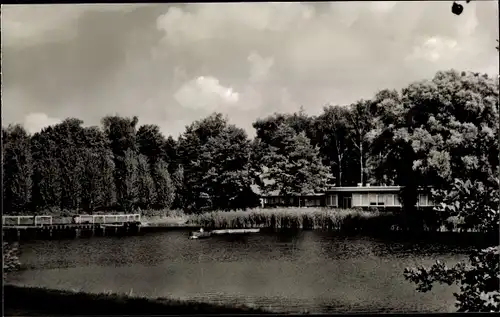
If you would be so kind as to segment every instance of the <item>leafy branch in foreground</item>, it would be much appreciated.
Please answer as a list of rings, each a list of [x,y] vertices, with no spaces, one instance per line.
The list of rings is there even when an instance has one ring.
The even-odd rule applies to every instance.
[[[429,268],[421,266],[414,268],[406,268],[404,274],[406,279],[416,284],[418,292],[425,292],[430,291],[435,283],[446,284],[450,285],[455,284],[460,287],[460,293],[453,293],[457,301],[455,304],[459,312],[500,312],[500,260],[499,262],[500,249],[499,245],[475,252],[469,258],[469,264],[459,263],[453,267],[449,268],[443,263],[438,261]]]
[[[482,232],[494,232],[498,231],[499,225],[499,212],[498,208],[500,201],[500,192],[494,181],[488,184],[475,180],[466,180],[456,179],[450,190],[433,190],[433,196],[435,200],[442,202],[433,209],[444,218],[455,217],[461,220],[460,229],[465,231],[474,230]]]
[[[444,263],[438,261],[429,268],[422,266],[414,268],[406,268],[404,272],[405,279],[417,285],[417,291],[422,292],[430,291],[435,283],[451,285],[455,284],[460,287],[460,291],[454,294],[457,301],[455,305],[459,312],[500,312],[500,246],[495,246],[482,250],[475,250],[469,257],[469,263],[462,262],[450,268]],[[436,211],[448,216],[461,218],[464,224],[463,229],[480,229],[489,232],[497,232],[499,226],[498,211],[498,181],[486,182],[456,180],[451,189],[447,191],[443,190],[438,193],[434,192],[434,198],[441,202]]]

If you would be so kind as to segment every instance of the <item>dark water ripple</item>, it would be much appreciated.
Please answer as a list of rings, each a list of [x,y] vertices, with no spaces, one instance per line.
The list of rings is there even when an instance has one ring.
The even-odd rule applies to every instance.
[[[342,312],[445,312],[454,311],[453,287],[439,286],[424,294],[416,292],[414,286],[404,280],[403,271],[405,267],[420,264],[431,264],[438,259],[452,264],[464,259],[470,247],[422,241],[376,239],[365,237],[348,237],[318,232],[301,232],[281,234],[259,234],[242,237],[216,237],[204,240],[187,240],[187,232],[175,231],[134,237],[82,239],[59,241],[38,241],[21,245],[21,261],[26,269],[11,276],[9,281],[15,284],[93,292],[122,292],[140,296],[157,297],[170,297],[227,304],[232,303],[265,308],[277,312],[337,313]]]

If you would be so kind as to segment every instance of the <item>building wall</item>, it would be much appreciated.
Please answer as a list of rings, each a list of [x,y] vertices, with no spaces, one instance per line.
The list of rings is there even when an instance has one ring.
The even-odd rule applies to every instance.
[[[391,192],[378,192],[374,190],[373,192],[364,192],[344,193],[351,197],[351,206],[364,208],[371,207],[402,207],[399,195],[399,191]],[[324,206],[334,208],[339,207],[339,193],[327,193],[323,196],[303,197],[300,200],[300,207],[315,207]],[[271,196],[269,197],[264,197],[263,200],[264,206],[299,206],[299,197],[290,197],[286,198],[278,196]],[[419,194],[417,204],[417,206],[422,207],[432,206],[432,203],[428,195],[424,194]]]
[[[371,192],[365,193],[352,193],[352,207],[368,207],[373,206],[371,207],[381,206],[400,207],[401,205],[398,193],[389,193],[385,192],[381,193]]]
[[[304,207],[319,207],[324,205],[324,195],[321,196],[301,197],[299,202],[299,197],[286,197],[288,198],[278,196],[274,196],[264,197],[263,200],[264,206],[272,207],[283,206],[288,206],[292,207],[294,206],[299,207],[297,206]]]
[[[352,193],[352,207],[375,207],[379,206],[390,207],[401,207],[402,205],[400,200],[399,193],[389,193],[385,192],[381,193],[371,192],[364,193]],[[424,194],[419,194],[417,202],[417,206],[421,206],[424,207],[433,205],[428,195]]]

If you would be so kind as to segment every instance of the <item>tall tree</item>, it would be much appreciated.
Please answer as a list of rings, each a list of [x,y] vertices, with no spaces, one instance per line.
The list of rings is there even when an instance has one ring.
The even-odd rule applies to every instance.
[[[296,133],[291,127],[283,122],[280,127],[276,130],[272,138],[266,142],[271,143],[267,145],[265,140],[256,139],[259,144],[258,149],[262,154],[259,157],[259,165],[261,166],[260,177],[268,181],[261,184],[266,193],[277,190],[283,195],[310,194],[324,189],[328,181],[331,176],[328,170],[321,162],[318,149],[310,144],[310,140],[306,137],[305,132]]]
[[[33,182],[33,191],[32,198],[34,207],[38,210],[42,210],[46,208],[59,208],[61,204],[61,187],[62,182],[61,177],[58,156],[60,152],[58,143],[53,136],[53,127],[49,126],[40,132],[33,135],[31,139],[31,150],[34,163]]]
[[[366,176],[366,163],[368,159],[370,148],[370,143],[367,136],[373,127],[373,122],[372,115],[370,111],[370,101],[361,100],[349,106],[349,111],[347,117],[349,124],[349,136],[351,140],[350,145],[352,143],[354,152],[356,152],[359,164],[359,183],[365,183],[366,181],[365,174]]]
[[[437,73],[431,81],[423,81],[411,84],[402,91],[400,103],[388,111],[382,121],[385,125],[378,134],[377,141],[385,146],[378,146],[379,150],[383,148],[391,149],[385,157],[384,165],[395,167],[399,184],[405,186],[402,198],[406,210],[413,211],[417,197],[417,188],[428,185],[443,189],[451,188],[454,178],[466,178],[494,186],[498,186],[494,177],[498,167],[498,80],[491,79],[484,75],[463,72],[447,71]]]
[[[167,165],[161,158],[155,164],[152,171],[152,176],[154,181],[156,197],[155,204],[156,208],[165,208],[167,209],[171,207],[174,201],[175,195],[175,185],[172,180],[168,172]]]
[[[367,138],[370,145],[370,149],[369,156],[366,162],[368,175],[369,180],[378,184],[399,185],[396,175],[396,169],[395,167],[398,162],[398,158],[394,151],[397,147],[392,147],[392,138],[391,129],[387,129],[387,122],[395,122],[402,119],[400,115],[401,99],[398,91],[385,89],[378,92],[373,99],[369,102],[370,112],[372,116],[372,130],[368,133]]]
[[[102,119],[102,123],[103,129],[109,141],[110,147],[113,153],[115,169],[115,185],[117,193],[117,199],[120,205],[130,207],[131,209],[130,192],[132,184],[126,184],[127,180],[130,176],[130,168],[136,160],[138,147],[137,148],[136,131],[136,127],[138,123],[138,118],[135,116],[131,118],[116,116],[107,116]],[[129,161],[126,160],[126,154],[128,150],[128,156]]]
[[[174,198],[172,205],[174,209],[184,208],[185,205],[186,207],[186,203],[184,199],[185,192],[184,183],[184,169],[182,165],[179,165],[178,167],[172,175],[171,173],[171,178],[173,186],[175,191]]]
[[[151,166],[148,162],[146,155],[139,154],[137,158],[137,174],[135,187],[137,188],[137,193],[138,197],[137,201],[139,206],[143,208],[148,208],[153,205],[156,199],[155,184],[153,178],[151,174]]]
[[[138,181],[138,156],[135,151],[129,148],[125,151],[123,161],[123,171],[122,169],[123,181],[121,182],[121,186],[120,198],[119,203],[122,209],[126,211],[132,211],[136,205],[138,200],[138,189],[137,185]]]
[[[297,134],[303,132],[315,145],[316,139],[316,133],[315,118],[307,115],[302,106],[299,111],[291,114],[277,113],[262,119],[257,119],[253,124],[253,126],[256,131],[256,135],[258,139],[267,144],[270,144],[274,133],[280,128],[282,124],[285,124],[292,128]]]
[[[83,178],[85,169],[84,154],[84,149],[73,147],[62,148],[59,154],[59,164],[61,184],[61,204],[60,206],[61,210],[78,210],[80,207],[82,192],[82,184],[80,180]]]
[[[2,126],[2,152],[3,160],[2,164],[3,174],[3,209],[5,213],[22,213],[27,211],[31,200],[32,180],[31,178],[33,170],[32,159],[30,148],[30,137],[24,128],[19,125],[9,125],[5,130]]]
[[[330,167],[333,174],[335,174],[337,186],[341,186],[344,185],[344,172],[346,164],[346,160],[348,156],[351,145],[351,141],[349,137],[350,128],[348,120],[349,115],[349,111],[346,107],[338,106],[329,106],[324,108],[324,112],[317,118],[317,125],[318,133],[321,137],[318,141],[320,148],[320,152],[323,158],[323,162]]]
[[[98,202],[99,188],[98,183],[99,169],[98,171],[99,164],[97,154],[92,152],[89,148],[82,150],[82,159],[84,163],[80,181],[81,187],[81,205],[82,209],[88,212],[92,210],[95,206],[97,200]]]
[[[178,152],[178,141],[174,140],[172,136],[169,136],[164,144],[163,151],[163,159],[168,165],[169,173],[172,174],[179,168],[180,160]]]
[[[286,123],[298,134],[304,132],[305,136],[309,139],[314,146],[317,145],[317,133],[315,123],[316,118],[311,116],[307,115],[303,106],[301,106],[299,111],[295,112],[290,115],[286,115]]]
[[[160,128],[156,125],[149,124],[140,126],[137,132],[136,136],[139,153],[145,155],[145,156],[152,167],[160,159],[164,158],[164,151],[166,140],[162,133],[160,132]]]
[[[183,181],[183,201],[190,203],[185,207],[197,210],[203,208],[221,208],[226,209],[230,207],[238,196],[250,185],[249,168],[250,142],[245,132],[241,129],[229,124],[222,114],[216,113],[187,127],[186,131],[179,140],[179,152],[184,170]]]
[[[97,209],[106,209],[115,207],[116,201],[115,183],[113,178],[114,168],[113,155],[109,146],[109,141],[103,131],[94,126],[84,128],[83,135],[83,146],[80,150],[82,156],[83,166],[83,173],[81,181],[81,204],[83,209],[87,212],[92,212]]]
[[[127,150],[130,149],[137,152],[136,131],[136,127],[139,119],[135,116],[131,118],[116,116],[107,116],[102,119],[102,125],[105,133],[109,140],[111,148],[115,157],[124,157]]]
[[[452,285],[456,284],[460,286],[460,292],[454,293],[457,300],[456,305],[459,312],[500,312],[500,271],[498,257],[500,253],[500,245],[479,251],[475,250],[470,256],[469,263],[462,262],[450,268],[444,263],[438,261],[430,267],[407,268],[404,273],[406,279],[417,284],[417,290],[423,292],[430,291],[435,283]],[[500,198],[499,191],[500,179],[500,166],[494,169],[498,156],[498,152],[490,154],[496,156],[483,169],[488,175],[488,181],[481,181],[482,175],[478,174],[479,178],[465,180],[456,177],[452,187],[442,190],[438,190],[434,198],[438,206],[435,210],[446,215],[458,216],[463,222],[463,229],[474,228],[491,232],[498,237],[499,222],[498,209]],[[495,140],[491,139],[485,144],[498,142],[498,131],[494,134],[494,130],[483,125],[482,130],[493,134]],[[495,109],[497,116],[499,108],[498,98]],[[497,97],[499,92],[497,78],[496,85],[496,91]],[[498,143],[493,146],[498,151]],[[490,97],[488,104],[493,101]],[[466,76],[466,72],[461,75]],[[481,76],[486,79],[486,75]],[[483,88],[488,86],[483,84]]]

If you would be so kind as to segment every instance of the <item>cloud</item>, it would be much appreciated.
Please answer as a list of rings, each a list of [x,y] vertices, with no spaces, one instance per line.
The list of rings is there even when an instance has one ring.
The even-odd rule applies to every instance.
[[[27,114],[40,112],[55,118],[79,117],[89,125],[97,124],[104,115],[118,113],[125,116],[138,115],[141,123],[158,124],[164,133],[176,135],[187,125],[212,111],[223,111],[232,122],[253,132],[252,121],[275,112],[296,111],[301,104],[309,114],[319,113],[325,104],[348,104],[360,98],[371,98],[378,89],[389,88],[399,89],[413,81],[431,77],[439,70],[453,68],[460,70],[486,71],[496,76],[498,69],[498,53],[495,49],[498,32],[498,9],[495,1],[474,1],[464,5],[464,11],[460,16],[452,15],[449,2],[358,2],[319,3],[245,3],[110,5],[9,6],[2,9],[2,113],[5,123],[23,122]]]
[[[456,55],[461,49],[457,44],[456,40],[439,37],[431,37],[424,40],[421,40],[419,44],[414,47],[412,54],[408,56],[408,60],[421,59],[426,60],[432,62],[437,62],[443,57],[449,58],[451,54]]]
[[[129,12],[140,6],[144,6],[144,4],[136,4],[132,6],[128,4],[118,5],[103,5],[99,6],[84,4],[73,5],[63,4],[59,4],[56,9],[50,5],[39,5],[35,6],[17,5],[11,5],[2,7],[2,39],[3,45],[10,45],[33,46],[42,42],[56,42],[62,40],[69,39],[76,36],[75,27],[75,21],[83,14],[90,11],[111,12],[115,11],[120,12]]]
[[[397,2],[395,1],[374,1],[370,3],[371,8],[374,12],[383,14],[386,13],[390,12],[394,9],[397,4]]]
[[[212,112],[226,106],[231,106],[237,103],[239,99],[239,93],[234,91],[231,87],[222,86],[216,78],[209,76],[202,76],[185,83],[174,95],[176,100],[181,106],[198,110],[205,110]]]
[[[44,113],[29,113],[25,118],[24,122],[24,126],[27,131],[32,134],[39,132],[44,128],[48,127],[49,126],[55,125],[61,122],[61,120],[57,118],[53,118],[48,116]]]
[[[270,57],[266,58],[261,57],[260,55],[255,52],[252,52],[247,59],[250,64],[250,82],[260,82],[266,79],[270,71],[270,70],[274,63],[274,58]]]
[[[181,45],[211,39],[236,38],[239,32],[249,30],[261,32],[279,32],[295,30],[301,26],[304,21],[313,17],[314,11],[312,7],[302,3],[269,3],[265,4],[253,3],[213,3],[192,5],[185,10],[175,7],[169,8],[166,13],[157,18],[157,27],[165,32],[165,40],[176,45]],[[227,25],[235,27],[228,30]]]

